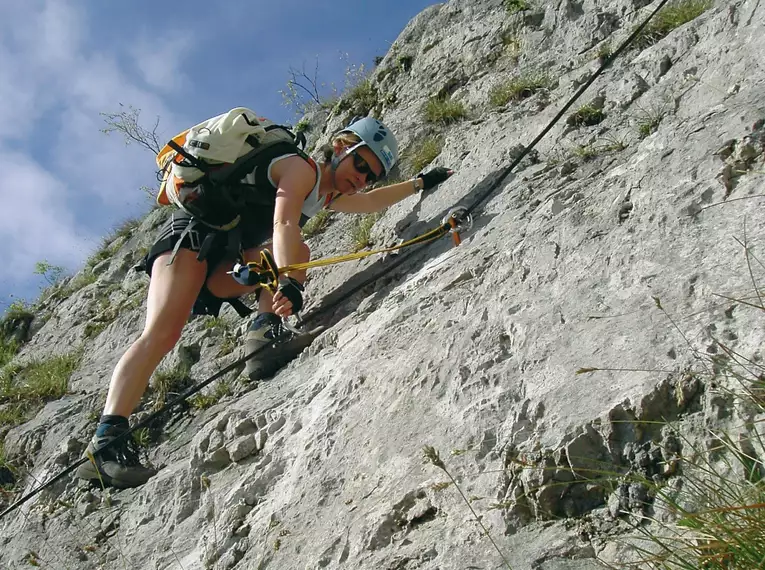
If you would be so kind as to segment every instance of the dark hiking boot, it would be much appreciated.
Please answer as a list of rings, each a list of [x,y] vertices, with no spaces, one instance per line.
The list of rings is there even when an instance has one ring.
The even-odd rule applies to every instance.
[[[109,426],[101,436],[95,435],[86,449],[86,456],[92,453],[95,463],[89,459],[79,467],[76,473],[78,478],[90,481],[98,485],[110,486],[118,488],[128,488],[141,486],[156,474],[156,470],[145,467],[140,463],[137,447],[131,436],[125,438],[111,445],[100,453],[95,452],[125,432],[128,428],[121,426]]]
[[[255,318],[251,324],[246,335],[245,354],[257,353],[246,362],[246,372],[251,380],[258,380],[271,376],[296,357],[307,347],[311,344],[316,337],[324,331],[324,327],[320,327],[304,333],[297,334],[284,327],[280,318],[272,313],[262,313]]]

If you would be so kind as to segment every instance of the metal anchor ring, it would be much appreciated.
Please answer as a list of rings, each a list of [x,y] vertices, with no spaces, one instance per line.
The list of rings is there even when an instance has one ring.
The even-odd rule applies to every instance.
[[[449,211],[442,221],[442,224],[451,224],[450,220],[455,220],[449,233],[457,233],[469,231],[472,228],[473,222],[472,216],[465,207],[455,207]]]

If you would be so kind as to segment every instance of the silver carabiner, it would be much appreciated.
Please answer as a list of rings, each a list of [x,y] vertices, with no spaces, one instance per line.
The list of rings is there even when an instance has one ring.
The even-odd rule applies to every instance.
[[[450,223],[450,219],[455,221],[449,233],[458,233],[468,231],[473,227],[473,220],[471,215],[465,207],[455,207],[449,211],[442,221],[442,224]]]

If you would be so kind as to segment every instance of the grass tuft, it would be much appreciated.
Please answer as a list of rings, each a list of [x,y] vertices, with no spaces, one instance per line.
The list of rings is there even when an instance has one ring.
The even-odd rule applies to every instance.
[[[333,213],[331,210],[322,209],[305,224],[302,229],[303,237],[307,239],[319,235],[329,226]]]
[[[422,449],[424,462],[429,463],[442,470],[450,480],[471,512],[474,519],[481,528],[484,534],[489,540],[502,559],[504,564],[508,570],[512,570],[507,558],[496,543],[483,522],[482,518],[475,511],[471,503],[472,501],[467,498],[457,482],[447,468],[436,449],[431,446],[426,446]],[[443,484],[439,484],[444,490]]]
[[[312,126],[309,119],[304,117],[298,121],[294,128],[296,133],[306,132],[310,132]]]
[[[158,410],[165,406],[170,397],[179,395],[183,390],[189,386],[191,381],[190,372],[190,367],[186,364],[181,363],[172,368],[162,370],[155,372],[151,393],[154,399],[152,406],[153,411]]]
[[[604,120],[606,116],[603,110],[588,104],[581,107],[567,118],[567,124],[574,127],[591,126],[598,124]]]
[[[452,124],[458,122],[467,117],[467,111],[463,103],[442,97],[434,97],[427,102],[424,112],[426,121],[430,123],[446,125]]]
[[[654,44],[666,36],[673,30],[698,17],[713,6],[713,2],[709,0],[680,0],[666,5],[648,24],[637,37],[633,45],[639,49],[644,49]]]
[[[371,231],[375,223],[381,217],[381,213],[371,213],[355,218],[351,230],[352,248],[354,252],[359,251],[368,247],[372,244],[371,235]]]
[[[227,381],[219,380],[215,385],[212,391],[208,391],[204,393],[199,393],[189,398],[189,404],[194,408],[198,410],[203,410],[208,408],[219,402],[222,398],[229,396],[233,393],[231,386]]]
[[[531,7],[527,0],[504,0],[503,4],[508,15],[512,15],[523,11],[527,11],[531,9]]]
[[[416,144],[416,149],[411,150],[408,154],[412,174],[415,175],[419,173],[427,166],[433,162],[441,153],[443,149],[444,143],[443,138],[431,136],[426,138],[420,142]]]
[[[529,97],[541,89],[548,89],[552,87],[552,82],[548,76],[544,74],[527,74],[509,80],[492,88],[489,94],[489,100],[491,105],[495,107],[501,107],[512,101],[518,101]]]
[[[636,117],[638,134],[640,138],[644,138],[656,132],[663,119],[669,112],[667,103],[644,106],[636,105],[638,112]]]
[[[48,401],[59,399],[67,393],[70,376],[79,366],[82,356],[81,351],[77,350],[70,353],[41,360],[33,361],[23,366],[13,366],[7,365],[0,369],[0,425],[17,425],[25,421]]]

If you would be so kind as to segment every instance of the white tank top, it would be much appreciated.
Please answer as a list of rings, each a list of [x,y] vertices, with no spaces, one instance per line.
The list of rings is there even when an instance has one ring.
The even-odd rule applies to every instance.
[[[331,196],[323,197],[319,195],[319,190],[321,178],[321,170],[317,164],[315,169],[317,173],[315,186],[305,200],[300,213],[310,218],[317,214],[321,210],[329,203]],[[277,186],[273,180],[271,174],[271,170],[274,164],[279,161],[286,158],[299,155],[293,153],[284,155],[273,159],[269,165],[267,174],[269,182],[276,188]]]

